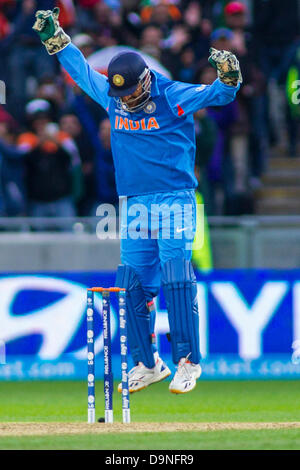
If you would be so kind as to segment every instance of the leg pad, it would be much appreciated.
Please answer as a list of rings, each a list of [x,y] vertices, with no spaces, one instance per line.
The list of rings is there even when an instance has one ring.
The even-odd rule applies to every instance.
[[[195,276],[191,262],[183,258],[175,258],[167,261],[162,267],[162,284],[168,312],[172,350],[172,357],[175,364],[177,364],[181,358],[186,356],[191,353],[189,360],[197,365],[200,360],[199,329],[199,319],[197,297],[197,285]]]
[[[128,331],[127,329],[129,347],[133,359],[136,364],[140,361],[148,368],[153,368],[155,365],[151,337],[151,328],[150,313],[147,304],[146,298],[138,277],[134,269],[127,265],[119,265],[118,267],[116,279],[116,286],[126,288],[126,304]]]

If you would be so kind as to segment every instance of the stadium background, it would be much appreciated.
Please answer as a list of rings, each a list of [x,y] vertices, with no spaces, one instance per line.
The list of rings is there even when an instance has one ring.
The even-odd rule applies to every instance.
[[[292,362],[293,344],[300,339],[300,218],[299,104],[295,97],[299,72],[299,1],[290,0],[288,10],[277,0],[236,2],[218,1],[137,1],[99,0],[25,1],[1,0],[0,5],[0,39],[1,61],[0,79],[5,83],[6,98],[0,108],[0,157],[1,163],[0,216],[0,327],[1,353],[0,380],[65,379],[86,378],[85,288],[92,285],[112,285],[119,258],[119,239],[99,240],[96,235],[97,218],[94,213],[98,204],[110,202],[118,208],[114,185],[108,123],[104,112],[76,87],[60,68],[55,58],[47,55],[31,28],[36,8],[52,9],[57,4],[61,7],[63,26],[87,58],[93,53],[93,62],[98,69],[105,72],[99,50],[112,54],[107,48],[127,45],[150,55],[175,79],[195,83],[210,83],[214,78],[214,70],[207,65],[209,45],[234,51],[239,58],[245,80],[235,102],[221,109],[210,108],[195,115],[197,144],[196,171],[199,181],[198,193],[204,200],[209,229],[205,253],[193,259],[198,279],[201,349],[203,356],[203,379],[239,379],[300,378],[300,365]],[[32,139],[49,130],[49,125],[72,143],[67,153],[68,167],[54,166],[50,169],[59,182],[48,185],[36,165],[49,155],[47,148],[31,146]],[[158,316],[157,335],[162,355],[171,366],[169,345],[165,335],[168,328],[163,296],[157,299]],[[98,321],[98,378],[102,378],[101,345],[101,325]],[[118,340],[115,330],[113,360],[116,378],[119,372]],[[59,149],[52,152],[54,162],[60,158]],[[19,151],[28,145],[27,158]]]

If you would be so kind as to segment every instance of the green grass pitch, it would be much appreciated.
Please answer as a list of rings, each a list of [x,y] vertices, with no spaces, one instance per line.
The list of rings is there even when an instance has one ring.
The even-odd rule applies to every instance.
[[[168,381],[156,384],[140,392],[131,395],[131,414],[133,423],[169,423],[172,430],[172,423],[186,423],[187,431],[159,432],[119,433],[95,434],[92,426],[106,426],[99,423],[91,425],[91,432],[74,435],[46,435],[36,436],[3,434],[3,423],[35,422],[40,423],[87,423],[87,384],[83,381],[17,382],[0,384],[0,449],[142,449],[181,449],[300,449],[300,428],[285,429],[188,431],[188,423],[241,423],[250,422],[254,423],[267,422],[274,423],[300,422],[300,381],[200,381],[195,390],[185,395],[172,395],[168,390]],[[96,382],[96,406],[97,418],[104,415],[103,383]],[[121,422],[121,397],[115,390],[114,397],[114,405],[115,421]]]

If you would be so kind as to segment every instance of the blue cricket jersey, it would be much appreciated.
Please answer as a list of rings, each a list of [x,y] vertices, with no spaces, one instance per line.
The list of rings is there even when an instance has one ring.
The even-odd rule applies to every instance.
[[[73,44],[69,44],[66,48],[57,54],[60,62],[80,88],[105,109],[108,113],[111,124],[111,141],[115,170],[117,191],[120,196],[130,196],[146,194],[157,192],[168,192],[196,188],[198,183],[194,174],[195,148],[195,138],[193,113],[202,108],[210,106],[226,105],[234,100],[239,86],[235,87],[225,85],[217,79],[210,85],[197,85],[173,81],[152,70],[151,100],[142,111],[131,113],[119,109],[114,98],[108,96],[109,83],[107,77],[91,68],[80,51]]]

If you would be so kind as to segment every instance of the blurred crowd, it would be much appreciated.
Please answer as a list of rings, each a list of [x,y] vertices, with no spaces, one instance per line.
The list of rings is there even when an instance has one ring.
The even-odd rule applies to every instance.
[[[228,215],[251,214],[253,210],[253,190],[260,185],[260,178],[268,163],[270,149],[280,143],[283,138],[287,146],[287,158],[297,156],[297,134],[300,112],[296,84],[300,85],[300,56],[298,0],[251,0],[245,1],[200,0],[0,0],[0,43],[1,57],[0,78],[7,88],[1,87],[0,124],[0,216],[94,216],[96,208],[102,202],[117,203],[110,139],[110,124],[105,111],[84,94],[61,68],[55,56],[48,55],[32,28],[36,9],[53,9],[56,5],[61,8],[60,23],[86,58],[99,51],[106,50],[105,61],[113,53],[107,48],[124,45],[132,47],[152,56],[176,80],[193,83],[210,84],[216,79],[216,71],[207,62],[210,47],[234,51],[239,59],[243,76],[243,83],[236,101],[226,106],[203,109],[195,114],[197,151],[195,170],[208,215]],[[99,60],[99,70],[105,73],[106,63]]]

